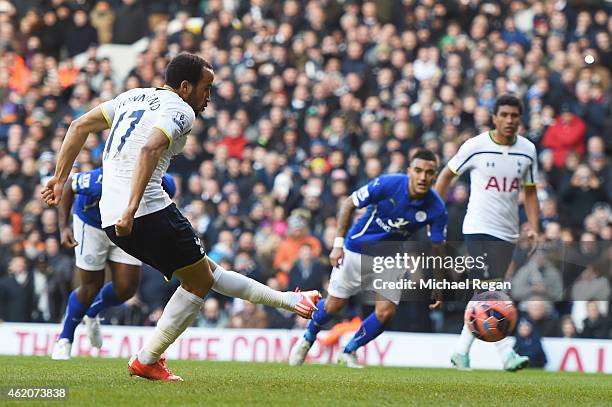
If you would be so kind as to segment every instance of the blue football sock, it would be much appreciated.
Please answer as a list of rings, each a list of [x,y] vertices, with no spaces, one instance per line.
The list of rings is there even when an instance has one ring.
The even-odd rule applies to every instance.
[[[92,318],[99,314],[103,310],[114,306],[119,305],[124,302],[117,297],[112,282],[108,282],[108,283],[104,285],[97,295],[89,308],[86,313],[87,316]]]
[[[325,300],[321,299],[317,305],[317,309],[313,315],[312,319],[309,324],[305,333],[304,334],[304,338],[311,343],[314,343],[317,335],[324,325],[331,320],[332,316],[325,311]]]
[[[81,303],[78,299],[76,294],[77,290],[76,289],[71,292],[69,298],[68,303],[64,320],[63,327],[62,331],[60,335],[60,339],[66,338],[72,343],[74,339],[74,333],[76,328],[81,321],[87,309],[87,307]]]
[[[360,347],[363,346],[374,339],[384,331],[384,324],[379,321],[374,312],[363,321],[363,322],[360,328],[346,346],[344,350],[345,353],[351,353]]]

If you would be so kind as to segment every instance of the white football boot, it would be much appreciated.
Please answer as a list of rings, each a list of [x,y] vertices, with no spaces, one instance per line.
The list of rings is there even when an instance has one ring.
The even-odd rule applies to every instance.
[[[289,365],[294,366],[298,366],[303,364],[308,353],[313,344],[304,338],[302,335],[299,340],[295,344],[291,350],[289,358]]]
[[[92,347],[100,349],[103,344],[103,339],[100,328],[100,319],[97,315],[95,318],[91,318],[86,315],[83,317],[83,321],[87,330],[88,337],[90,341]]]
[[[341,352],[338,356],[337,362],[338,364],[343,365],[349,368],[355,368],[360,369],[364,367],[364,366],[359,363],[357,357],[356,352],[349,353],[343,352]]]
[[[52,360],[70,360],[71,356],[71,347],[72,343],[66,338],[60,338],[55,344],[53,349],[52,356],[51,355]]]

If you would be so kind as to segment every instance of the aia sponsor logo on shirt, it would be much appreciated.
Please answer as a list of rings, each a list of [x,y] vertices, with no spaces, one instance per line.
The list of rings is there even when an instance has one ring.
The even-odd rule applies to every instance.
[[[517,178],[508,179],[507,177],[502,177],[498,178],[492,175],[489,179],[485,188],[486,191],[493,190],[499,192],[512,192],[519,189],[519,179]]]

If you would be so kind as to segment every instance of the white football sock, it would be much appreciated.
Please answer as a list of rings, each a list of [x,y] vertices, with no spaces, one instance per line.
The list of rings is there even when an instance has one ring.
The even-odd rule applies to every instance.
[[[473,343],[475,338],[471,332],[466,324],[464,324],[461,332],[458,344],[456,351],[463,354],[468,354]]]
[[[228,271],[218,265],[213,273],[214,279],[213,290],[226,296],[238,298],[258,304],[262,304],[293,311],[294,307],[301,299],[301,294],[292,292],[281,292],[273,289],[241,274],[233,271]]]
[[[494,343],[502,361],[503,362],[505,362],[508,356],[512,351],[513,353],[513,345],[512,340],[508,337],[505,338],[497,342]]]
[[[138,358],[141,363],[146,364],[151,364],[157,362],[163,353],[180,335],[186,328],[190,326],[198,314],[204,300],[179,286],[167,304],[158,322],[154,332],[145,345],[138,353]]]

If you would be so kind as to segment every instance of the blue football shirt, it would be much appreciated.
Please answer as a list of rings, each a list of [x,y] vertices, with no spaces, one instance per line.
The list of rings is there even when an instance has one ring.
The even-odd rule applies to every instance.
[[[363,247],[370,243],[385,241],[404,241],[421,228],[429,226],[429,239],[435,243],[440,243],[446,240],[446,227],[448,218],[444,202],[434,190],[430,189],[426,196],[421,199],[412,199],[409,195],[408,187],[409,177],[404,174],[393,174],[380,176],[354,192],[351,196],[356,207],[361,208],[367,207],[366,211],[350,228],[345,240],[345,246],[348,250],[358,253],[362,253]]]
[[[101,217],[98,204],[102,193],[102,166],[93,170],[75,174],[72,179],[72,190],[76,195],[73,211],[84,223],[97,228],[101,228]]]

